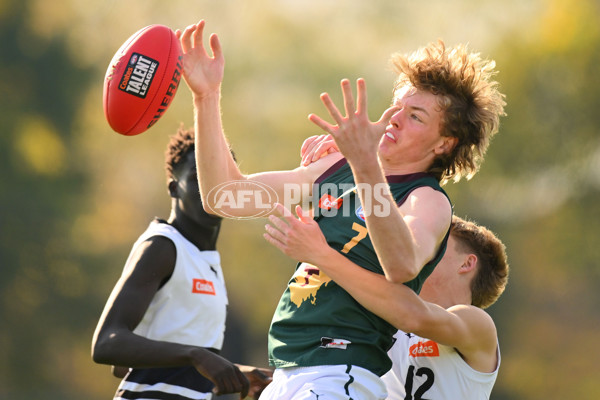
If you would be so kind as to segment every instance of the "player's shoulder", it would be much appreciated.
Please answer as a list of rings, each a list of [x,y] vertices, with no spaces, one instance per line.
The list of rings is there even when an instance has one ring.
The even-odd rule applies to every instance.
[[[155,224],[153,223],[139,238],[128,261],[128,267],[137,270],[163,270],[167,273],[172,272],[177,257],[176,234],[175,228],[169,229],[170,225],[166,224]]]
[[[466,363],[472,368],[479,371],[489,373],[497,369],[498,363],[498,340],[497,331],[493,320],[489,314],[481,308],[470,305],[451,306],[448,310],[460,318],[465,325],[464,335],[459,342],[454,346]]]
[[[419,187],[412,191],[405,200],[398,204],[398,208],[405,217],[412,217],[419,221],[431,232],[438,232],[440,236],[445,234],[450,226],[452,214],[452,205],[447,197],[442,193],[428,186]]]
[[[460,304],[449,307],[447,311],[453,314],[462,320],[464,324],[468,326],[469,331],[475,336],[481,337],[485,336],[494,341],[495,342],[497,334],[495,323],[491,316],[484,310],[478,307],[472,305]]]
[[[411,197],[415,200],[421,201],[434,202],[440,205],[446,205],[450,206],[450,201],[443,191],[441,191],[434,187],[429,185],[423,185],[416,188],[410,192],[409,197]]]
[[[164,220],[157,218],[155,218],[143,233],[138,238],[137,242],[141,244],[144,243],[148,246],[161,248],[162,247],[170,247],[175,246],[178,241],[182,238],[182,234],[173,226],[168,223]]]
[[[422,216],[429,216],[435,219],[440,218],[446,215],[451,217],[452,209],[452,205],[449,199],[443,193],[428,186],[423,186],[416,188],[409,193],[405,201],[401,202],[398,206],[405,213],[418,216],[422,214]],[[448,217],[448,222],[451,220]]]

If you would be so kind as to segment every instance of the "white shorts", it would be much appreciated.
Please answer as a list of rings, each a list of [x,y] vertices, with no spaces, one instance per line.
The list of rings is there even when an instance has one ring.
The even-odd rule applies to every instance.
[[[363,368],[355,366],[334,365],[332,366],[298,367],[293,368],[275,369],[272,382],[267,386],[260,396],[260,400],[381,400],[386,399],[387,395],[385,384],[377,375]]]

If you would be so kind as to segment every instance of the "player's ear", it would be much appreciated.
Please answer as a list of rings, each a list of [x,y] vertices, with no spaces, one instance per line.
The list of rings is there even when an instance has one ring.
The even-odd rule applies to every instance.
[[[450,154],[455,147],[458,143],[458,138],[451,136],[442,136],[441,138],[441,142],[434,150],[435,154],[439,155],[444,154]]]
[[[475,270],[477,266],[477,256],[474,254],[468,254],[465,259],[459,270],[459,273],[467,273]]]
[[[174,198],[178,198],[178,182],[175,180],[171,179],[168,183],[168,190],[170,197]]]

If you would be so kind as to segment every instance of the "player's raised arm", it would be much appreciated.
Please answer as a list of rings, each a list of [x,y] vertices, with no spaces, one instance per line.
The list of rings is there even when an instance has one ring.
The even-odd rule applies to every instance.
[[[311,194],[310,189],[315,179],[341,156],[333,155],[308,166],[301,166],[293,170],[258,173],[250,175],[243,174],[239,169],[231,153],[229,144],[223,130],[221,116],[220,99],[224,68],[224,59],[220,43],[216,34],[212,34],[209,39],[211,54],[205,48],[203,42],[204,20],[192,25],[177,34],[181,41],[183,52],[183,76],[193,95],[196,143],[196,155],[199,183],[205,209],[209,212],[226,217],[244,217],[263,216],[269,213],[275,202],[289,203],[289,199],[298,203]]]

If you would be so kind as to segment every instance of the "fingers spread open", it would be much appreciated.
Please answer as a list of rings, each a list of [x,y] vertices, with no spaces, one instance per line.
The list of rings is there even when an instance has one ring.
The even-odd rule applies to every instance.
[[[267,236],[280,244],[284,244],[285,237],[280,230],[276,229],[277,228],[272,225],[268,224],[265,225],[265,229]]]
[[[333,135],[335,128],[334,126],[324,120],[320,117],[314,114],[309,114],[308,119],[320,128],[326,132]]]
[[[347,118],[352,118],[355,114],[355,106],[354,97],[352,93],[352,90],[349,79],[343,79],[341,82],[341,86],[343,95],[346,114]]]
[[[327,109],[329,113],[336,123],[339,125],[343,122],[343,118],[338,109],[333,102],[331,98],[328,93],[323,93],[320,97],[323,103]]]
[[[203,48],[203,34],[204,30],[205,22],[206,21],[202,20],[196,25],[196,28],[192,36],[192,46],[195,48]]]
[[[357,80],[357,93],[358,103],[356,113],[359,114],[366,113],[367,111],[367,96],[366,83],[364,79],[360,78],[358,79]]]
[[[222,59],[223,55],[221,45],[217,34],[213,33],[210,37],[210,45],[213,55],[214,59]]]
[[[381,117],[377,122],[378,123],[383,123],[387,124],[391,118],[395,113],[401,109],[401,106],[394,105],[389,108],[385,110]]]
[[[300,205],[298,205],[295,207],[295,211],[297,215],[301,222],[306,223],[308,223],[312,221],[308,213],[304,212],[304,211]]]
[[[182,49],[184,53],[188,53],[192,48],[193,44],[192,43],[192,34],[196,29],[196,25],[191,25],[187,27],[186,27],[184,31],[181,35],[180,41],[181,43]]]

